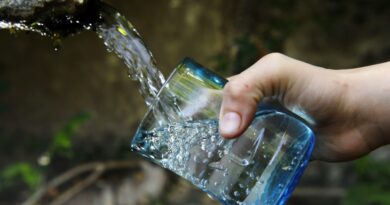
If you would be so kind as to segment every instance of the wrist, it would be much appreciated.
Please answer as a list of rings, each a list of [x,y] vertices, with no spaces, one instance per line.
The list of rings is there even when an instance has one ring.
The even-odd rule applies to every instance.
[[[346,76],[351,85],[350,98],[356,108],[355,116],[359,116],[362,120],[360,127],[364,135],[362,136],[376,148],[390,143],[390,84],[386,76],[390,76],[390,70],[384,68],[390,66],[388,62],[386,67],[384,64],[375,65],[368,67],[353,69],[347,72]]]

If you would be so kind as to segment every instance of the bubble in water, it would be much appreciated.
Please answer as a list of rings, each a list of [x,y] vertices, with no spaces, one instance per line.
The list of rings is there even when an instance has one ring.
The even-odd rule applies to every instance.
[[[236,197],[240,197],[240,192],[236,191],[234,193],[235,198]]]
[[[264,180],[260,180],[259,182],[260,184],[264,184]]]
[[[205,141],[201,141],[201,149],[202,151],[206,151],[207,148],[205,147],[207,146]]]
[[[242,162],[243,167],[244,166],[248,166],[250,163],[250,161],[246,159],[243,159]]]
[[[230,192],[229,188],[224,188],[222,192],[222,193],[225,197],[225,198],[229,199],[230,197],[229,192]]]
[[[218,153],[218,157],[221,158],[224,156],[224,155],[222,150],[218,150],[217,153]]]
[[[213,162],[209,164],[208,165],[208,166],[214,169],[224,171],[227,169],[223,169],[225,168],[219,163],[217,162]]]
[[[215,144],[220,147],[224,145],[225,141],[226,140],[220,139],[219,139],[217,143]]]
[[[213,137],[212,135],[210,139],[213,144],[216,140],[216,136],[214,134]],[[209,134],[211,134],[210,132]]]
[[[250,178],[255,179],[255,174],[252,172],[249,174]]]
[[[200,183],[200,187],[202,188],[206,187],[206,186],[208,182],[208,180],[204,179],[202,179]]]
[[[285,166],[281,168],[283,169],[281,170],[288,171],[292,171],[293,168],[290,166]]]
[[[212,152],[208,152],[207,155],[208,158],[211,158],[213,154]]]
[[[227,156],[229,156],[228,162],[230,163],[234,163],[233,162],[238,164],[242,166],[247,166],[251,163],[250,162],[249,160],[245,158],[241,158],[233,153],[231,153]]]
[[[193,158],[194,161],[196,162],[200,162],[199,159],[199,158],[196,154]]]
[[[296,157],[294,157],[291,163],[291,165],[295,165],[297,163],[299,159]]]
[[[251,191],[249,188],[246,188],[245,192],[247,196],[248,195],[249,195]]]
[[[230,152],[229,151],[228,149],[224,149],[223,152],[224,155],[226,155]]]

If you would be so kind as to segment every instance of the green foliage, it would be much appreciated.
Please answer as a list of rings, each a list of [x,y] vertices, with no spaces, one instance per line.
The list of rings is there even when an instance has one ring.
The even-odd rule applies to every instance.
[[[2,182],[0,185],[0,190],[8,187],[13,185],[19,181],[20,181],[27,185],[31,190],[35,188],[41,183],[42,179],[42,174],[39,169],[38,169],[28,163],[20,162],[13,164],[9,165],[3,169],[0,173],[0,181]]]
[[[0,171],[0,191],[8,189],[11,187],[20,187],[17,185],[23,184],[27,186],[30,190],[34,190],[38,186],[41,184],[43,177],[45,173],[46,169],[42,167],[38,168],[37,166],[32,163],[24,162],[16,162],[18,163],[11,164],[7,166]],[[71,118],[62,129],[55,133],[52,141],[47,149],[46,153],[43,157],[47,158],[47,163],[44,165],[48,165],[51,157],[55,155],[63,157],[72,157],[73,155],[72,139],[74,135],[87,120],[91,118],[89,113],[81,113]]]
[[[49,147],[48,151],[49,155],[58,155],[63,157],[67,157],[69,158],[73,156],[72,147],[72,138],[77,131],[79,130],[80,126],[90,119],[90,114],[85,112],[84,112],[75,116],[68,121],[62,129],[60,129],[56,134],[55,132],[54,138],[52,142]]]
[[[386,205],[390,204],[390,164],[388,163],[378,162],[373,160],[368,157],[366,157],[359,160],[355,163],[355,170],[358,175],[357,182],[348,192],[347,196],[345,200],[344,205]]]

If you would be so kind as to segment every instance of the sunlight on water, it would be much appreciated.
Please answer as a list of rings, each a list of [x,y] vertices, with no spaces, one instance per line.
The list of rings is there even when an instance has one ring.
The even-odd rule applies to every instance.
[[[24,22],[16,23],[12,22],[0,21],[0,29],[7,29],[11,31],[28,31],[37,32],[43,36],[47,35],[45,33],[39,30],[35,29],[31,26],[29,26],[23,23]]]

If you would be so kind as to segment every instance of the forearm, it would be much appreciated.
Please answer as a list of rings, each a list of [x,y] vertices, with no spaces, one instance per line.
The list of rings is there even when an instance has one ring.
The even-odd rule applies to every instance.
[[[351,77],[351,101],[359,106],[359,110],[361,110],[362,114],[368,121],[365,128],[367,133],[367,138],[375,138],[376,142],[378,146],[386,144],[390,144],[390,62],[369,66],[348,71]],[[360,115],[358,112],[356,115]]]
[[[343,161],[355,159],[366,154],[379,147],[390,143],[390,62],[357,69],[339,70],[326,69],[311,65],[288,57],[281,54],[274,53],[264,57],[252,66],[229,81],[225,87],[221,110],[220,133],[227,138],[237,137],[248,127],[255,112],[257,104],[266,97],[272,97],[278,100],[286,107],[306,119],[312,126],[316,133],[316,147],[313,153],[313,159],[328,161]]]

